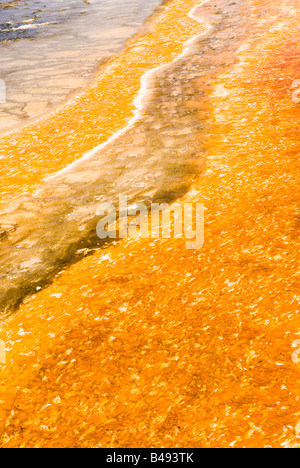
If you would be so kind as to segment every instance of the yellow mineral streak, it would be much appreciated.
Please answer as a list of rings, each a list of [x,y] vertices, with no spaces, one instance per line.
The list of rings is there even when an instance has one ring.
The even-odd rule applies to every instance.
[[[300,446],[299,403],[299,366],[292,361],[293,345],[300,333],[299,290],[299,106],[292,101],[291,85],[299,69],[299,25],[297,18],[291,15],[279,23],[272,19],[263,26],[260,39],[248,44],[240,53],[241,62],[213,83],[211,94],[211,131],[207,138],[207,170],[186,198],[206,204],[206,242],[202,251],[187,251],[183,241],[125,241],[85,259],[65,272],[48,288],[26,302],[15,315],[1,325],[0,336],[7,344],[7,364],[1,366],[0,412],[1,446],[6,447],[54,447],[69,446],[92,447],[259,447]],[[271,7],[273,1],[257,1],[253,2],[252,14],[257,16]],[[277,8],[284,7],[284,3],[277,2]]]
[[[128,123],[135,109],[133,101],[140,87],[141,78],[148,70],[171,62],[181,53],[186,41],[205,30],[206,26],[189,18],[188,14],[195,5],[200,3],[196,0],[172,0],[164,9],[162,13],[154,18],[147,32],[132,40],[124,52],[113,58],[99,70],[99,77],[91,87],[52,114],[34,124],[16,132],[0,138],[1,158],[1,170],[6,177],[1,177],[0,190],[0,207],[5,205],[17,196],[31,194],[35,188],[42,180],[80,158],[88,151],[105,141]]]

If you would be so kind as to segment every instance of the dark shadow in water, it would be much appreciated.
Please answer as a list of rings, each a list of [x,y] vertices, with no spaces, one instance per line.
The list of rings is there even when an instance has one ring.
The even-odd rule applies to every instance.
[[[173,202],[183,196],[188,190],[197,175],[203,170],[205,150],[202,136],[209,130],[204,117],[209,111],[209,98],[210,82],[237,61],[236,53],[242,41],[250,37],[249,22],[247,17],[246,0],[237,2],[223,0],[207,4],[199,10],[199,14],[212,24],[213,28],[192,47],[189,55],[160,72],[153,82],[153,90],[140,120],[122,136],[101,150],[96,155],[57,175],[42,186],[33,196],[20,201],[19,205],[8,215],[0,216],[2,230],[0,262],[0,311],[7,312],[15,310],[26,295],[35,293],[37,288],[47,285],[61,269],[82,257],[84,249],[90,251],[107,245],[96,237],[96,226],[99,219],[96,214],[97,206],[104,201],[118,205],[118,194],[126,194],[129,203]],[[199,120],[199,109],[188,109],[187,102],[196,99],[203,104],[203,120]]]

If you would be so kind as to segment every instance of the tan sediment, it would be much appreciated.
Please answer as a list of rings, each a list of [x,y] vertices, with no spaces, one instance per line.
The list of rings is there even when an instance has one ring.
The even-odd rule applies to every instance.
[[[159,0],[150,0],[148,6],[143,5],[132,26],[126,25],[124,15],[110,16],[116,4],[112,2],[100,5],[91,5],[83,14],[74,18],[74,8],[67,22],[55,25],[48,24],[40,31],[33,33],[34,37],[38,36],[38,40],[25,40],[22,32],[16,33],[19,38],[15,41],[1,42],[0,47],[1,53],[0,76],[6,83],[6,103],[1,103],[0,110],[1,116],[0,135],[32,123],[48,111],[53,110],[64,103],[82,88],[89,86],[97,74],[97,69],[109,58],[123,49],[125,40],[135,34],[145,12],[145,8],[149,12],[154,1],[153,8],[160,3]],[[40,108],[32,113],[30,108],[24,109],[25,101],[16,100],[14,96],[24,94],[31,94],[30,102],[35,103],[46,101],[50,104],[47,109]],[[130,16],[131,7],[122,3],[121,8],[122,12]],[[14,122],[10,121],[12,114],[15,118]],[[29,33],[24,31],[25,36]],[[48,37],[44,37],[45,32]]]
[[[172,62],[181,52],[186,41],[206,29],[206,24],[202,28],[197,22],[188,17],[191,8],[200,2],[193,0],[174,0],[166,5],[162,13],[154,18],[148,31],[130,42],[126,50],[110,60],[101,70],[95,84],[61,108],[38,122],[19,131],[0,138],[1,157],[1,169],[5,175],[1,180],[1,189],[0,206],[4,207],[16,196],[31,194],[39,183],[46,177],[53,174],[84,155],[87,151],[104,142],[116,132],[126,126],[133,115],[135,110],[134,98],[139,91],[141,77],[150,69]]]
[[[1,338],[8,343],[7,364],[2,370],[1,402],[2,446],[165,447],[275,447],[300,445],[299,420],[299,365],[292,362],[293,344],[300,332],[299,301],[299,106],[292,102],[291,85],[299,68],[299,23],[289,11],[291,3],[278,2],[274,11],[274,1],[252,1],[252,15],[258,17],[264,11],[260,38],[248,43],[240,53],[241,63],[213,83],[211,95],[211,130],[207,138],[207,173],[201,176],[186,199],[206,203],[206,244],[200,252],[187,251],[182,240],[148,241],[124,241],[75,265],[57,279],[52,286],[26,302],[14,317],[1,325]],[[196,96],[188,105],[198,107]]]
[[[211,54],[208,44],[203,52],[201,65],[190,63],[193,50],[201,35],[186,42],[182,51],[171,66],[160,65],[142,75],[140,89],[133,102],[136,109],[127,126],[116,133],[111,138],[51,177],[35,191],[32,196],[18,199],[0,215],[0,226],[9,224],[14,226],[13,230],[4,232],[0,240],[0,309],[2,313],[14,310],[26,295],[34,293],[36,287],[46,285],[60,269],[71,261],[78,249],[100,247],[96,234],[97,208],[101,200],[114,203],[120,192],[126,194],[130,203],[141,201],[148,203],[151,198],[159,201],[175,199],[187,190],[197,173],[203,166],[203,159],[196,136],[203,130],[204,124],[197,119],[196,111],[186,111],[184,104],[186,98],[185,87],[191,86],[198,71],[208,86],[212,75],[226,68],[221,53]],[[238,23],[238,15],[234,15],[234,21],[227,11],[226,24],[228,30],[232,22]],[[226,49],[228,41],[221,38],[222,50]],[[199,31],[207,31],[207,27],[201,27]],[[31,257],[37,259],[32,265]],[[194,8],[188,15],[193,16]],[[200,17],[197,22],[204,23]],[[217,23],[221,21],[218,16]]]

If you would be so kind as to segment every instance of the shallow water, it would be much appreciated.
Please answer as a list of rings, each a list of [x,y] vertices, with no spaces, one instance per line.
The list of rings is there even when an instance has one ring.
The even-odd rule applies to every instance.
[[[46,3],[39,0],[2,0],[0,4],[0,42],[6,42],[24,39],[31,39],[39,37],[47,37],[53,34],[52,25],[59,25],[81,14],[86,14],[89,1],[79,0],[68,0],[63,2],[58,0],[52,0]]]
[[[161,2],[160,0],[130,0],[125,2],[121,0],[71,0],[65,1],[57,0],[45,3],[39,0],[0,2],[0,78],[6,82],[6,104],[0,103],[0,132],[10,130],[44,114],[62,102],[71,94],[88,83],[102,61],[121,49],[127,39],[135,33],[145,20]]]
[[[0,216],[2,231],[0,263],[1,269],[0,289],[1,293],[0,306],[3,311],[14,308],[25,295],[48,282],[56,272],[73,258],[77,251],[102,246],[96,235],[97,207],[101,202],[117,203],[119,193],[126,195],[130,204],[137,202],[169,202],[175,200],[186,192],[196,176],[204,167],[204,148],[200,137],[206,128],[205,119],[198,119],[198,109],[187,109],[185,104],[195,93],[194,81],[202,79],[202,105],[205,109],[210,81],[236,60],[235,55],[243,38],[247,32],[242,1],[239,8],[227,4],[221,9],[203,7],[203,14],[198,25],[199,36],[185,49],[185,54],[168,67],[158,68],[143,102],[143,108],[139,116],[125,132],[107,145],[96,147],[89,157],[85,156],[53,176],[28,198],[20,198],[7,214]],[[136,47],[138,67],[145,54]],[[43,150],[41,162],[45,176],[45,154]],[[201,59],[193,60],[201,46]],[[36,177],[36,159],[34,159],[32,169]],[[196,27],[198,21],[188,19]],[[227,56],[229,46],[232,56]],[[129,72],[134,76],[133,66]],[[131,61],[135,51],[131,50]],[[33,222],[38,220],[33,229]]]
[[[188,56],[157,75],[142,120],[108,148],[105,161],[101,152],[52,178],[54,193],[60,189],[64,205],[69,210],[63,191],[78,195],[72,217],[75,225],[86,216],[91,196],[97,195],[97,187],[89,182],[99,175],[107,181],[98,190],[129,188],[136,197],[138,174],[134,159],[140,158],[146,166],[140,166],[156,190],[160,187],[154,174],[165,175],[159,181],[194,184],[183,200],[206,203],[205,246],[199,251],[187,251],[181,239],[155,240],[124,240],[82,260],[57,276],[52,285],[25,301],[18,312],[0,324],[0,336],[7,344],[7,362],[1,367],[0,446],[8,447],[300,447],[299,405],[300,397],[299,377],[300,367],[292,358],[300,331],[299,304],[299,105],[293,102],[292,82],[299,77],[299,25],[296,1],[248,0],[237,2],[218,0],[198,9],[197,14],[214,26],[209,35],[200,37]],[[2,205],[23,191],[32,196],[15,207],[17,216],[24,219],[25,235],[20,242],[35,241],[28,226],[35,222],[37,234],[53,227],[59,233],[59,220],[49,200],[39,196],[51,189],[50,181],[36,189],[44,174],[51,175],[103,141],[93,125],[99,114],[117,130],[132,114],[131,102],[145,68],[139,73],[141,40],[111,64],[102,85],[115,83],[109,95],[111,103],[118,95],[120,106],[114,105],[115,116],[104,115],[96,87],[55,119],[64,137],[53,136],[54,123],[39,124],[18,135],[18,142],[11,137],[1,140],[12,165],[7,163],[8,185],[3,184]],[[191,7],[197,2],[173,0],[171,9],[160,16],[162,22],[154,22],[155,36],[167,38],[171,44],[163,59],[170,61],[179,53],[185,40],[204,31],[202,26],[185,19],[184,5]],[[186,172],[188,151],[201,151],[195,158],[200,164],[198,177],[194,180],[195,164],[190,178]],[[131,95],[130,103],[122,99],[123,80],[111,80],[111,72],[122,69]],[[147,45],[157,54],[163,42],[151,42],[147,35],[142,53],[148,58],[147,66],[158,66],[147,54]],[[115,169],[121,184],[113,187],[109,178],[111,168]],[[92,171],[83,172],[83,163],[92,164],[97,164]],[[45,215],[43,202],[52,214],[53,226]],[[172,149],[178,160],[170,173]],[[71,116],[76,112],[81,124],[77,128]],[[206,170],[202,172],[203,147],[206,155]],[[88,188],[88,198],[83,200],[84,183]],[[21,174],[20,155],[27,175]],[[125,74],[129,62],[132,81]],[[159,153],[167,160],[165,168]],[[130,152],[133,156],[126,172]],[[177,24],[176,37],[171,34]],[[53,248],[45,256],[51,258]]]

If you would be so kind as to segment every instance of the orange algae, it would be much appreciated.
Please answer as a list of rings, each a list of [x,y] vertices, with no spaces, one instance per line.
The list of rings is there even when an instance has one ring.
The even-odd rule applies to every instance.
[[[211,131],[207,138],[207,172],[200,177],[187,199],[206,203],[206,243],[201,251],[187,251],[182,240],[160,241],[125,241],[83,260],[56,279],[53,285],[25,302],[16,315],[1,324],[0,336],[8,344],[7,363],[1,370],[0,409],[1,445],[5,447],[56,447],[67,446],[96,447],[263,447],[300,446],[299,413],[299,366],[292,362],[293,343],[300,333],[299,297],[299,106],[293,103],[290,85],[298,77],[300,48],[293,38],[299,36],[299,24],[291,17],[281,23],[280,28],[268,30],[272,23],[265,25],[266,33],[240,53],[241,62],[213,83],[211,98]],[[257,15],[272,3],[255,1],[252,13]]]
[[[117,131],[125,126],[133,115],[135,109],[133,100],[139,90],[141,77],[150,69],[172,62],[181,52],[186,41],[205,30],[205,24],[202,29],[200,24],[187,16],[193,6],[200,2],[196,0],[174,0],[165,6],[162,12],[152,20],[147,32],[133,39],[122,53],[108,61],[106,65],[99,70],[99,77],[91,87],[52,114],[37,122],[9,135],[0,138],[1,155],[1,169],[5,177],[1,178],[1,195],[0,202],[3,206],[17,196],[32,193],[34,189],[43,179],[83,156],[87,151],[104,142]]]

